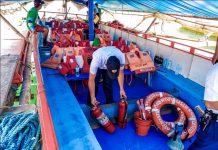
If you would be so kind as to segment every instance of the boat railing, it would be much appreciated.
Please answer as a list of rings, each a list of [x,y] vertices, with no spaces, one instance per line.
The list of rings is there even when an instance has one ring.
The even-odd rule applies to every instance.
[[[154,41],[157,43],[163,44],[164,45],[169,46],[178,50],[180,50],[190,53],[188,54],[196,55],[200,57],[204,58],[208,60],[211,60],[213,53],[209,51],[208,51],[198,48],[184,44],[170,40],[163,38],[148,34],[142,33],[144,32],[137,31],[133,29],[125,29],[121,26],[117,25],[116,29],[118,29],[122,31],[128,32],[128,34],[130,34],[142,37],[145,39],[149,40]],[[111,27],[111,26],[106,23],[107,22],[102,22],[102,24],[106,26]]]
[[[48,14],[56,14],[56,17],[51,17],[52,18],[56,18],[57,16],[64,15],[62,16],[67,16],[70,17],[68,16],[75,18],[73,19],[83,18],[87,18],[87,15],[74,13],[68,13],[70,12],[67,13],[63,12],[49,11],[39,11],[39,13],[45,13],[46,17]],[[66,18],[68,17],[65,17],[62,19]]]
[[[38,111],[39,113],[40,118],[41,130],[43,141],[42,139],[43,145],[43,149],[46,150],[56,150],[58,149],[58,145],[56,137],[52,120],[49,107],[48,104],[45,91],[43,80],[41,72],[39,58],[38,43],[37,34],[33,34],[32,37],[33,51],[35,67],[37,80],[37,98],[39,105]]]
[[[186,78],[188,78],[197,83],[203,86],[204,86],[206,75],[209,69],[212,65],[211,60],[213,53],[205,50],[174,41],[160,37],[138,32],[134,30],[129,29],[125,29],[122,27],[116,26],[116,25],[111,27],[111,26],[106,23],[102,23],[100,27],[102,31],[103,30],[107,31],[111,36],[111,38],[115,40],[121,37],[125,40],[129,42],[133,42],[137,44],[140,48],[142,50],[146,50],[150,51],[152,59],[153,57],[153,60],[155,56],[159,56],[163,58],[164,60],[166,59],[170,60],[171,64],[171,66],[167,68],[171,70],[177,72],[177,68],[182,68],[179,73],[181,75]]]

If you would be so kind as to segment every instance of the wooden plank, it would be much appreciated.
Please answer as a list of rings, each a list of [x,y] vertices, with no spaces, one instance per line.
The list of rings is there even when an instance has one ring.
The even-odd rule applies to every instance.
[[[0,106],[4,106],[4,105],[6,102],[7,96],[9,92],[11,85],[11,84],[14,74],[19,58],[19,55],[2,55],[4,56],[0,56],[0,62],[1,70],[0,68],[1,78],[1,82],[0,86],[1,90],[0,91],[1,91],[0,96]]]

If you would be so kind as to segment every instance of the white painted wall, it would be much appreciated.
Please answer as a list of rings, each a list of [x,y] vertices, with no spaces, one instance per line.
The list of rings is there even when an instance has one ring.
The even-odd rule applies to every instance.
[[[194,81],[195,82],[199,83],[200,85],[204,86],[205,84],[206,75],[208,71],[212,66],[212,65],[211,61],[203,59],[203,58],[196,56],[194,56],[193,59],[191,66],[190,72],[188,78]]]
[[[159,43],[154,42],[156,41],[147,40],[141,37],[136,36],[125,31],[122,31],[118,29],[114,29],[114,28],[102,25],[102,29],[108,31],[111,35],[111,37],[115,37],[112,39],[116,40],[120,37],[131,42],[135,42],[140,48],[140,50],[145,51],[149,51],[151,55],[151,56],[153,60],[155,55],[163,57],[164,59],[168,58],[168,59],[172,60],[172,65],[171,69],[175,72],[177,64],[181,66],[182,70],[181,70],[180,74],[186,78],[188,78],[197,83],[203,86],[204,86],[206,75],[208,71],[212,66],[212,64],[210,61],[200,57],[192,55],[186,52],[176,49],[170,47]]]

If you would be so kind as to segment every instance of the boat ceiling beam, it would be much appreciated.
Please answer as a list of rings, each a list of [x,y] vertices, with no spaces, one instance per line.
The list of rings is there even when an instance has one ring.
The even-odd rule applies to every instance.
[[[148,16],[144,16],[143,18],[136,26],[132,28],[132,30],[135,29],[141,25],[146,19],[153,17],[153,15],[146,15]]]
[[[155,22],[157,18],[155,17],[149,26],[146,30],[145,33],[147,33]]]
[[[26,38],[13,26],[1,13],[0,16],[12,29],[13,30],[22,38],[26,40]]]

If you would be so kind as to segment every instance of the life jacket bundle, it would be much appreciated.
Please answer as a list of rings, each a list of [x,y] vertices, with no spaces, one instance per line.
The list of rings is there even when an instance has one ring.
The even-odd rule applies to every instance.
[[[57,33],[57,31],[53,31],[53,34],[51,36],[51,40],[54,44],[55,45],[59,46],[60,47],[68,47],[73,45],[72,41],[70,39],[70,34],[67,34],[65,35]]]
[[[67,56],[67,62],[69,65],[70,70],[69,68],[69,74],[75,74],[75,69],[77,65],[76,60],[74,55],[70,56]]]
[[[111,44],[111,40],[112,42],[110,35],[108,34],[102,33],[104,34],[97,34],[97,36],[100,40],[101,42],[101,46],[110,46]]]
[[[80,42],[82,44],[79,46],[84,47],[90,47],[90,43],[89,40],[84,40]]]
[[[84,29],[88,29],[88,24],[83,22],[82,24],[81,22],[81,28]]]
[[[136,74],[142,73],[146,72],[155,71],[155,67],[153,62],[148,52],[144,51],[139,51],[138,48],[134,48],[135,51],[134,52],[132,47],[132,51],[131,51],[127,53],[126,52],[126,57],[129,63],[129,66],[131,71],[135,71]]]
[[[65,76],[66,75],[67,75],[70,69],[70,66],[65,62],[63,62],[58,65],[58,69],[60,74]]]
[[[115,46],[119,49],[124,53],[125,53],[129,52],[129,48],[127,44],[126,45],[126,41],[121,38],[123,37],[119,37],[118,40],[117,40],[113,42],[113,46]]]
[[[70,34],[71,30],[71,28],[62,28],[62,33],[66,35]]]
[[[132,52],[139,51],[139,48],[136,44],[130,43],[129,48],[130,53],[132,50]]]
[[[100,29],[95,29],[95,34],[102,34]]]
[[[80,34],[77,33],[79,32],[73,31],[72,30],[68,36],[68,38],[72,41],[82,41],[81,38]]]
[[[87,73],[89,73],[91,61],[92,61],[92,56],[93,52],[94,52],[92,48],[84,48],[83,50],[83,54],[82,54],[84,62],[83,69],[82,67],[82,72]]]
[[[62,59],[63,53],[63,48],[57,48],[52,56],[47,60],[41,64],[42,67],[46,67],[54,69],[56,69],[60,63]]]
[[[112,41],[111,38],[110,34],[107,34],[105,33],[103,34],[106,42],[111,42]]]
[[[50,39],[52,43],[55,43],[60,41],[60,39],[59,35],[58,35],[56,30],[53,29],[52,32],[51,36],[50,34]]]
[[[76,35],[77,33],[80,37],[81,42],[84,38],[82,37],[84,37],[83,30],[81,29],[77,29],[76,31]]]
[[[79,21],[75,21],[74,23],[75,27],[74,25],[75,29],[81,28],[81,23]]]
[[[52,28],[58,28],[59,26],[59,21],[55,20],[52,20],[50,21]]]
[[[63,52],[63,62],[60,63],[58,67],[58,69],[60,73],[60,74],[64,75],[71,74],[75,74],[75,71],[74,71],[77,65],[76,60],[74,55],[74,51],[73,47],[71,47],[63,49],[62,54]]]
[[[62,75],[70,74],[74,74],[76,72],[74,71],[77,65],[81,68],[82,72],[87,73],[89,73],[90,64],[92,59],[92,55],[94,51],[95,50],[100,47],[93,47],[95,48],[87,47],[74,47],[60,48],[60,47],[55,45],[52,50],[52,54],[54,54],[48,60],[43,63],[42,64],[43,67],[46,67],[55,69],[58,67],[59,70]],[[63,62],[62,60],[63,57]]]
[[[66,37],[68,36],[61,35],[60,38],[61,47],[67,47],[72,46],[72,41],[71,40]]]
[[[69,29],[73,28],[73,24],[71,20],[67,22],[66,21],[65,26],[67,28],[71,28]]]
[[[97,38],[99,38],[100,42],[100,46],[106,46],[106,42],[104,38],[104,35],[103,34],[99,34],[98,33]]]
[[[108,25],[115,28],[123,28],[125,26],[119,22],[120,21],[114,20],[113,22]]]
[[[70,56],[65,56],[65,59],[59,64],[58,69],[60,73],[61,74],[65,76],[65,75],[70,74],[75,74],[75,69],[77,65],[76,60],[74,55]]]

